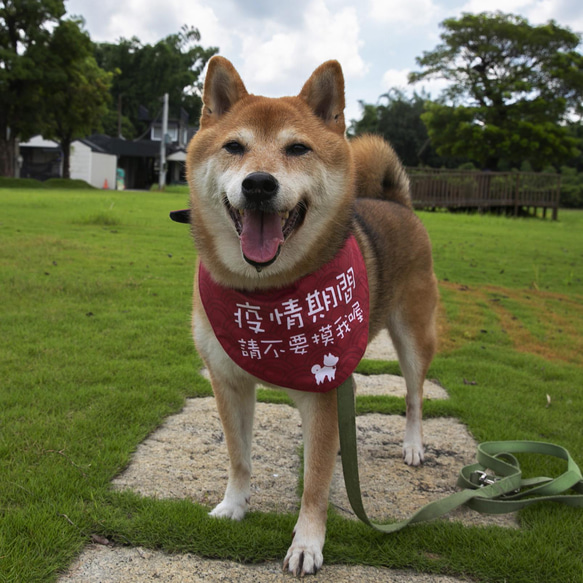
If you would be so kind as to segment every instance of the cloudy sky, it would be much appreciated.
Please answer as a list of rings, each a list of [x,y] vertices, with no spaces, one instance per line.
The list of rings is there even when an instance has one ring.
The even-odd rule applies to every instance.
[[[239,71],[250,92],[272,96],[296,94],[313,69],[325,60],[334,58],[341,62],[346,79],[347,119],[360,118],[359,99],[373,104],[391,87],[407,88],[407,72],[417,69],[415,59],[439,43],[439,24],[444,18],[460,16],[463,12],[503,11],[523,15],[534,25],[552,20],[577,32],[583,32],[583,0],[211,0],[65,0],[69,15],[80,15],[85,19],[86,27],[94,41],[110,41],[137,36],[143,43],[154,43],[169,34],[176,33],[185,24],[200,29],[202,46],[217,46],[222,55],[231,60]],[[440,86],[439,82],[424,85],[433,96],[437,96]]]

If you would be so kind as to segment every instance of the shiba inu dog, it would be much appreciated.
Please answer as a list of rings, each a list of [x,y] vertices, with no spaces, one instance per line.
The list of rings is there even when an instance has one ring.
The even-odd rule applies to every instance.
[[[289,287],[333,261],[350,237],[355,239],[367,269],[369,310],[368,333],[370,340],[382,329],[387,327],[396,349],[407,387],[407,419],[403,447],[404,463],[416,466],[423,462],[422,426],[422,385],[436,346],[435,318],[438,296],[428,235],[412,210],[406,175],[392,148],[379,137],[368,136],[348,141],[345,136],[343,73],[338,62],[330,60],[319,67],[306,82],[298,96],[273,99],[249,94],[231,62],[217,55],[210,60],[204,87],[200,129],[188,146],[187,169],[190,194],[189,222],[205,276],[222,289],[257,295]],[[193,326],[196,347],[208,367],[230,457],[229,479],[223,501],[211,511],[212,516],[241,520],[250,503],[251,443],[257,377],[237,364],[219,341],[201,298],[201,266],[195,279]],[[284,568],[296,576],[313,573],[322,567],[329,489],[338,450],[336,390],[308,392],[287,388],[301,414],[305,461],[304,489],[293,541],[284,560]],[[319,387],[339,375],[336,364],[341,355],[331,354],[311,364]],[[236,314],[239,329],[244,322],[256,332],[261,331],[262,319],[251,321],[249,314],[255,306],[248,302],[236,305],[248,308],[246,319]],[[250,358],[261,356],[260,345],[242,345],[242,352]],[[272,344],[263,348],[278,353]],[[327,340],[323,334],[313,342]]]

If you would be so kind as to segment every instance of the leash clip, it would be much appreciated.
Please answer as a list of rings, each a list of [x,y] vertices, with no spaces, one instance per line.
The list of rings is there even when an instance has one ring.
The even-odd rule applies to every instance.
[[[471,481],[480,487],[483,487],[494,484],[500,480],[494,476],[487,474],[485,471],[477,470],[472,473],[472,479]]]

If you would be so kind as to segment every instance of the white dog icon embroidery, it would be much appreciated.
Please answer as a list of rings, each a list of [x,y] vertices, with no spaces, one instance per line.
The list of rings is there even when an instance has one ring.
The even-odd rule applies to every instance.
[[[331,354],[329,354],[324,356],[323,362],[324,366],[322,367],[317,364],[312,367],[310,371],[315,375],[317,385],[324,383],[327,378],[330,381],[334,380],[336,371],[336,365],[340,359]]]

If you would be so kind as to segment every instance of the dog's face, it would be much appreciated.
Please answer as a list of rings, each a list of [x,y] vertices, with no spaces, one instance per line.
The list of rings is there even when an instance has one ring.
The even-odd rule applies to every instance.
[[[200,129],[189,146],[187,170],[191,194],[191,221],[197,247],[203,261],[218,279],[229,285],[257,286],[287,276],[290,280],[299,269],[309,270],[308,264],[317,260],[312,256],[332,238],[344,236],[352,201],[353,183],[351,159],[344,133],[344,86],[340,66],[335,62],[327,62],[315,71],[297,97],[271,99],[248,94],[239,76],[229,61],[215,56],[210,62],[203,95],[204,106]]]

